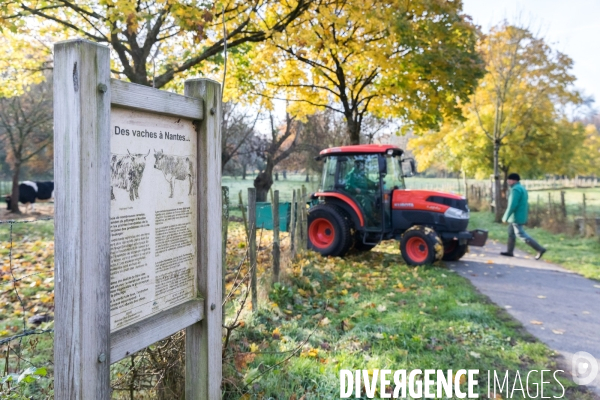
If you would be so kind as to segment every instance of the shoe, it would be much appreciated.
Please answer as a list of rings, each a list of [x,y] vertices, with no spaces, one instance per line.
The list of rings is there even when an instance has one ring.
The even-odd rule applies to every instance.
[[[513,257],[514,257],[514,254],[511,252],[502,252],[500,253],[502,256]]]
[[[534,249],[537,253],[535,257],[533,257],[537,260],[539,260],[547,250],[547,249],[541,246],[541,245],[531,238],[527,238],[529,239],[526,239],[526,243]]]
[[[537,260],[541,259],[543,255],[543,254],[548,250],[544,248],[539,251],[535,257],[536,261]]]

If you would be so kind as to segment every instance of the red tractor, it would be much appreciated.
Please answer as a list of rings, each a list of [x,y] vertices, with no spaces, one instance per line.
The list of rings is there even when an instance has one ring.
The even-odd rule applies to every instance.
[[[402,159],[403,150],[391,145],[356,145],[330,148],[322,151],[317,159],[324,161],[321,189],[312,195],[308,218],[308,248],[327,256],[344,256],[352,247],[357,251],[369,251],[383,240],[395,239],[400,241],[400,250],[405,261],[410,265],[430,264],[440,259],[454,261],[459,259],[468,251],[468,245],[483,246],[487,238],[487,231],[480,230],[468,231],[469,209],[465,198],[458,195],[434,191],[405,189],[403,166],[410,170],[409,176],[414,174],[414,159]]]

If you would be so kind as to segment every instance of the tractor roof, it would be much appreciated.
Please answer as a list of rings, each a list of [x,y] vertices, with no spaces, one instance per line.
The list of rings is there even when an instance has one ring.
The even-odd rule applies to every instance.
[[[365,145],[355,145],[335,147],[330,148],[322,150],[320,153],[321,156],[329,156],[341,153],[362,154],[371,153],[386,153],[389,149],[394,150],[394,154],[402,154],[403,151],[395,145],[383,144],[367,144]]]

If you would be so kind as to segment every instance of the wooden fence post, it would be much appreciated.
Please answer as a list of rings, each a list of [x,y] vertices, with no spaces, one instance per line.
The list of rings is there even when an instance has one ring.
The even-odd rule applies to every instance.
[[[226,261],[227,247],[228,234],[229,212],[230,203],[229,196],[229,188],[225,186],[222,186],[222,289],[222,302],[224,302],[226,293],[225,294],[226,275],[227,265]],[[225,316],[225,308],[223,303],[222,312],[222,318],[224,322]]]
[[[240,190],[239,193],[239,207],[241,211],[242,215],[243,222],[246,235],[247,240],[249,237],[248,225],[245,208],[243,203],[242,190]]]
[[[586,206],[586,197],[584,192],[583,194],[582,214],[582,222],[583,226],[582,233],[582,237],[586,237],[587,225]]]
[[[280,268],[280,227],[279,204],[279,191],[275,190],[274,192],[271,192],[272,196],[272,205],[273,227],[273,247],[272,251],[273,267],[273,284],[279,282]]]
[[[290,224],[289,228],[290,238],[290,257],[293,259],[295,255],[296,247],[295,242],[296,220],[297,211],[296,202],[296,190],[292,190],[292,197],[290,215]]]
[[[308,232],[307,231],[307,211],[306,207],[307,197],[307,191],[306,187],[302,184],[302,200],[300,206],[302,219],[301,228],[302,233],[300,247],[301,245],[302,252],[306,251],[307,249]]]
[[[110,189],[110,54],[108,48],[82,39],[76,39],[54,44],[54,167],[56,184],[55,203],[55,239],[56,243],[55,276],[56,280],[54,354],[54,394],[56,399],[91,400],[108,400],[110,396],[110,213],[111,206]]]
[[[301,244],[302,242],[302,212],[301,208],[302,200],[302,193],[300,189],[298,189],[296,199],[296,219],[295,250],[296,254],[302,253],[303,249]]]
[[[221,231],[221,217],[218,212],[222,210],[221,195],[215,195],[221,191],[221,120],[222,116],[220,83],[207,79],[193,79],[185,81],[184,95],[204,99],[204,117],[198,125],[198,227],[198,260],[205,268],[198,275],[198,288],[205,302],[204,319],[186,328],[186,372],[185,387],[186,399],[221,399],[222,360],[222,313],[216,305],[222,303],[222,240],[214,233]]]
[[[256,189],[252,187],[253,188],[248,188],[248,214],[249,234],[248,238],[249,244],[249,257],[251,276],[251,301],[253,313],[258,309],[257,279],[256,241]]]
[[[561,191],[560,193],[561,199],[561,212],[564,220],[568,219],[567,218],[567,214],[565,198],[565,191]]]

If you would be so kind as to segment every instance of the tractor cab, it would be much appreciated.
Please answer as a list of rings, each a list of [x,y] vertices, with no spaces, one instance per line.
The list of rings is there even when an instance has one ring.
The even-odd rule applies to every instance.
[[[417,265],[428,264],[440,259],[449,260],[458,260],[468,251],[468,245],[483,246],[487,238],[487,231],[466,231],[469,219],[469,211],[465,197],[454,194],[432,191],[406,189],[404,178],[413,175],[415,170],[414,159],[403,159],[403,151],[392,145],[356,145],[324,149],[316,159],[324,161],[321,189],[313,195],[308,217],[308,247],[327,256],[342,256],[352,249],[359,251],[368,251],[385,239],[399,239],[402,256],[408,264]]]
[[[349,146],[324,150],[320,156],[324,161],[323,173],[320,193],[324,198],[336,193],[340,200],[348,199],[347,204],[357,208],[361,217],[359,223],[365,232],[372,234],[380,234],[391,230],[391,210],[390,203],[392,191],[396,189],[405,189],[404,177],[402,162],[402,150],[391,146],[366,145],[362,146]],[[408,165],[414,170],[414,162]]]

